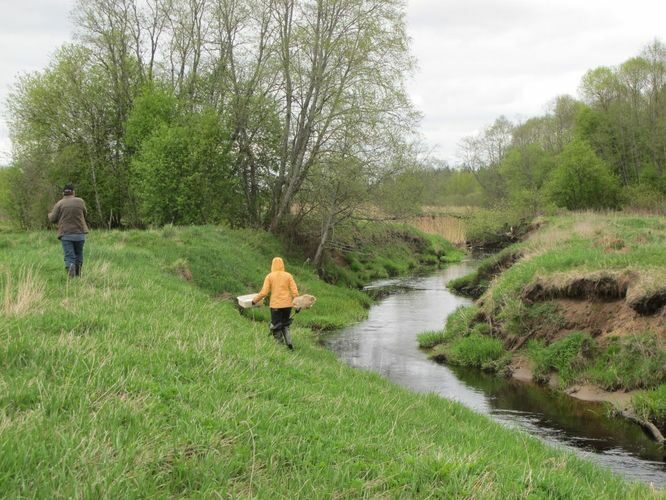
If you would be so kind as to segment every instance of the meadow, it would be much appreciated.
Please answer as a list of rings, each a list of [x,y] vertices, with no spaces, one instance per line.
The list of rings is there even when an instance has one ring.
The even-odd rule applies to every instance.
[[[457,404],[433,395],[413,394],[375,375],[347,367],[318,344],[315,329],[335,328],[363,318],[370,300],[357,290],[324,284],[298,255],[286,253],[280,243],[263,233],[215,227],[166,228],[152,231],[95,232],[89,237],[83,278],[66,281],[59,246],[52,232],[0,234],[0,301],[0,493],[7,498],[257,497],[262,498],[450,497],[479,498],[659,498],[659,493],[644,485],[627,483],[610,472],[516,430],[508,429]],[[257,290],[274,254],[283,254],[303,293],[313,293],[319,299],[314,308],[298,315],[293,332],[295,350],[290,352],[267,336],[266,311],[242,316],[235,307],[232,296]]]

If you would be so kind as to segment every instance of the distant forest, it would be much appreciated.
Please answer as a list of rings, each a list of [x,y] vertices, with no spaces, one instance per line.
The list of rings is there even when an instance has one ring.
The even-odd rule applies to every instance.
[[[582,101],[566,95],[554,98],[547,113],[520,123],[512,123],[505,117],[499,117],[479,135],[465,138],[460,145],[462,164],[455,169],[449,168],[423,172],[422,199],[426,205],[500,206],[517,209],[532,214],[559,207],[570,209],[615,209],[624,208],[661,212],[666,211],[666,46],[658,39],[646,46],[641,54],[615,67],[600,67],[588,71],[581,80],[579,91]]]
[[[119,228],[159,226],[166,224],[220,224],[265,228],[274,232],[298,231],[324,246],[337,225],[353,219],[359,211],[389,218],[409,216],[428,205],[508,207],[530,215],[557,208],[663,210],[666,199],[666,47],[656,39],[639,55],[615,67],[600,67],[587,72],[580,85],[581,101],[567,95],[554,98],[547,114],[516,124],[501,116],[478,135],[461,141],[461,165],[447,166],[428,156],[418,139],[418,116],[407,96],[403,83],[414,67],[406,39],[403,0],[79,0],[74,12],[76,42],[61,47],[45,70],[18,77],[7,103],[13,147],[13,165],[0,171],[3,211],[18,227],[37,228],[46,226],[45,213],[59,196],[63,183],[72,181],[88,205],[94,227]]]

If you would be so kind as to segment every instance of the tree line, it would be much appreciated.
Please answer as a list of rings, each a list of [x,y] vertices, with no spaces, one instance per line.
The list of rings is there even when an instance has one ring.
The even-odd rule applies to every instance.
[[[666,46],[656,39],[638,55],[615,67],[601,67],[590,70],[583,76],[579,90],[580,100],[566,95],[555,98],[549,105],[546,113],[515,124],[502,115],[477,135],[464,138],[460,144],[461,164],[456,168],[445,167],[420,173],[422,201],[427,204],[440,204],[513,207],[526,214],[535,214],[554,207],[570,209],[616,209],[624,207],[663,212],[666,208]]]
[[[74,11],[75,42],[61,47],[45,70],[19,77],[7,101],[14,162],[6,176],[11,187],[8,206],[13,219],[28,229],[45,225],[44,212],[54,202],[64,182],[74,182],[78,193],[88,200],[92,225],[100,227],[145,227],[151,225],[225,223],[235,226],[263,227],[278,232],[299,224],[312,229],[319,241],[318,260],[335,224],[351,215],[355,207],[380,194],[387,180],[415,165],[416,154],[410,138],[417,118],[404,89],[404,78],[413,66],[405,31],[404,0],[79,0]]]

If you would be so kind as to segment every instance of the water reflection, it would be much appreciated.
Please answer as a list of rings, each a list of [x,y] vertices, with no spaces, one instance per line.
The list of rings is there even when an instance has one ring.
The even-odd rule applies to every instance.
[[[417,347],[416,336],[421,332],[441,329],[447,316],[460,306],[470,304],[469,300],[451,294],[446,288],[446,282],[473,271],[473,263],[461,263],[431,276],[397,280],[384,280],[373,284],[373,289],[388,286],[399,292],[389,296],[371,308],[367,321],[326,336],[322,342],[351,366],[378,372],[389,379],[418,392],[431,392],[462,403],[479,412],[489,415],[506,425],[523,429],[554,445],[567,447],[630,478],[652,483],[661,487],[666,486],[666,467],[662,448],[651,441],[638,426],[621,419],[608,418],[602,405],[581,402],[567,396],[533,385],[496,377],[474,370],[448,367],[434,363]]]

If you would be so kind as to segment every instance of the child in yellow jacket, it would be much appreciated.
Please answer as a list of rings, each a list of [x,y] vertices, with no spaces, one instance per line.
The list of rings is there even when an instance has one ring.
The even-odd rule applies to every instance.
[[[284,260],[280,257],[276,257],[272,260],[271,271],[265,278],[261,291],[256,295],[252,301],[253,304],[257,304],[265,297],[270,294],[269,306],[271,311],[271,315],[272,331],[277,331],[273,327],[281,325],[287,328],[290,322],[290,316],[293,303],[293,299],[299,295],[297,287],[292,275],[285,271]],[[293,349],[287,330],[285,333],[285,340],[289,348]]]

